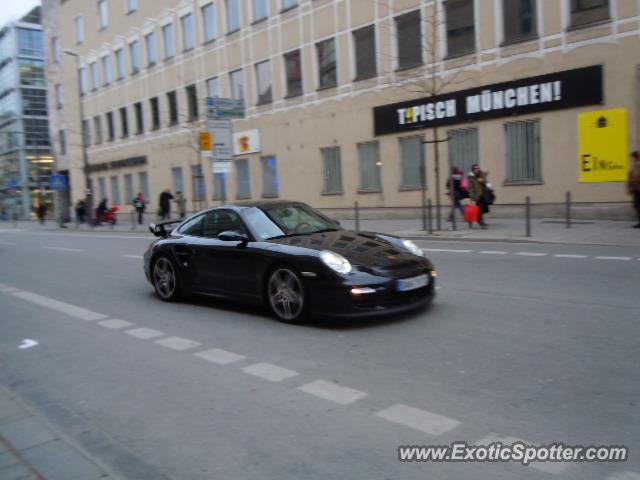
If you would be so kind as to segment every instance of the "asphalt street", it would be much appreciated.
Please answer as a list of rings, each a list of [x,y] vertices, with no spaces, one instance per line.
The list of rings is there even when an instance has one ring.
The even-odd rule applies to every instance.
[[[156,298],[142,271],[142,254],[153,237],[145,235],[0,230],[0,383],[17,394],[81,447],[123,478],[220,479],[545,479],[549,478],[633,480],[640,478],[639,366],[640,360],[640,251],[624,247],[420,241],[438,269],[440,287],[434,305],[420,312],[372,321],[315,321],[301,327],[279,323],[261,309],[205,297],[169,305]],[[458,440],[475,444],[491,438],[521,439],[529,444],[624,445],[632,452],[626,463],[543,463],[530,466],[500,463],[406,463],[398,461],[399,445],[445,445]],[[30,348],[18,348],[26,338],[39,342]]]

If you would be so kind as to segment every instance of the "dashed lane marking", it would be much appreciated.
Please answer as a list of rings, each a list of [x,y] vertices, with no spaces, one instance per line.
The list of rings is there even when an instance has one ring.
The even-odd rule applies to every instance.
[[[460,422],[456,420],[424,410],[401,404],[397,404],[375,413],[375,416],[397,424],[435,436],[445,433],[459,426]]]
[[[18,288],[10,286],[5,286],[0,288],[0,292],[3,293],[11,293],[18,292],[19,290]]]
[[[145,340],[159,337],[164,335],[164,333],[160,331],[154,329],[148,328],[138,328],[134,329],[125,331],[128,335],[134,336],[133,337]]]
[[[0,245],[14,246],[18,244],[15,242],[0,241]]]
[[[191,349],[198,347],[202,344],[201,343],[191,340],[179,337],[168,337],[163,339],[157,340],[153,343],[155,343],[165,347],[175,350],[180,351]]]
[[[556,258],[560,258],[579,259],[585,259],[590,257],[586,255],[568,254],[554,254],[556,255],[552,255]]]
[[[454,253],[473,253],[474,251],[475,250],[454,249],[435,249],[423,248],[422,251],[433,252]]]
[[[48,246],[44,246],[41,248],[45,249],[61,251],[78,252],[84,252],[86,251],[82,249],[70,248],[66,247]]]
[[[613,256],[596,256],[595,259],[600,260],[605,260],[624,261],[628,261],[632,259],[631,257]]]
[[[20,291],[11,294],[16,297],[68,315],[87,321],[101,320],[107,318],[107,315],[99,313],[80,307],[66,303],[33,293],[25,291]]]
[[[289,378],[299,375],[298,372],[281,367],[268,363],[259,363],[250,365],[242,369],[245,373],[259,377],[272,382],[280,382]]]
[[[247,357],[235,353],[220,349],[212,349],[195,353],[194,356],[198,357],[213,363],[220,364],[228,364],[236,362],[244,359]]]
[[[520,256],[535,257],[543,257],[548,255],[547,253],[535,252],[517,252],[512,255]]]
[[[106,328],[111,329],[120,329],[133,326],[134,324],[133,323],[118,319],[108,319],[110,320],[106,320],[98,322],[98,325],[100,325]]]
[[[504,251],[481,251],[478,253],[482,254],[489,255],[508,255],[508,252]]]
[[[368,394],[364,392],[336,384],[336,383],[323,380],[317,380],[301,386],[298,389],[314,396],[342,405],[349,405],[367,396]]]
[[[136,259],[143,259],[143,256],[139,255],[123,255],[121,256],[125,258]]]

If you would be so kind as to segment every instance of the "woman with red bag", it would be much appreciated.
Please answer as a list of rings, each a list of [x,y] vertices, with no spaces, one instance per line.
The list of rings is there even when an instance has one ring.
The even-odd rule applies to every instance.
[[[468,176],[469,184],[469,197],[477,208],[477,221],[482,229],[486,229],[487,225],[483,219],[483,215],[489,211],[488,205],[485,200],[485,192],[487,188],[487,172],[482,172],[478,164],[474,164],[471,171]],[[467,220],[471,228],[473,224],[472,221]]]

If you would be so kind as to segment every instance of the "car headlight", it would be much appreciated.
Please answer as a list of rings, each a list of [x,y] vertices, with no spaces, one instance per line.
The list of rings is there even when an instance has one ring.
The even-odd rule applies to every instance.
[[[345,274],[349,273],[352,269],[350,262],[342,256],[334,252],[326,250],[320,251],[320,258],[323,262],[327,266],[338,273]]]
[[[424,256],[424,254],[423,250],[416,245],[413,241],[409,240],[402,240],[402,243],[405,248],[411,253],[417,256]]]

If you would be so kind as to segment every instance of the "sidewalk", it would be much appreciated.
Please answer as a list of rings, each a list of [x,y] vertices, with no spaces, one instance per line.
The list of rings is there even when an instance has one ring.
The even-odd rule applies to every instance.
[[[16,397],[3,387],[0,387],[0,479],[7,480],[78,480],[114,479],[115,477],[93,461],[79,449],[57,434],[47,422],[32,412]]]
[[[414,239],[435,240],[448,240],[489,242],[493,241],[504,242],[525,242],[604,245],[611,246],[640,247],[640,229],[632,229],[633,222],[619,221],[605,221],[575,220],[570,228],[566,228],[564,221],[557,219],[533,219],[531,223],[531,237],[527,237],[524,219],[502,218],[490,218],[486,219],[490,227],[485,231],[476,226],[471,230],[465,222],[457,222],[457,231],[451,230],[451,224],[443,220],[441,231],[435,231],[430,235],[422,229],[422,219],[380,219],[372,220],[364,219],[360,221],[360,230],[387,233]],[[152,237],[147,225],[133,225],[129,221],[112,226],[106,225],[93,228],[83,224],[77,230],[74,224],[67,224],[65,231],[75,232],[112,234],[132,233]],[[53,221],[47,221],[45,225],[40,225],[34,221],[20,221],[16,226],[11,222],[0,222],[0,232],[16,228],[37,231],[63,231]],[[349,229],[355,229],[355,220],[339,220],[343,227]]]

